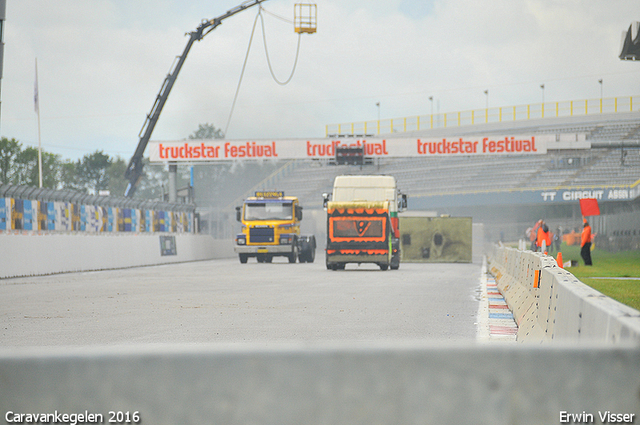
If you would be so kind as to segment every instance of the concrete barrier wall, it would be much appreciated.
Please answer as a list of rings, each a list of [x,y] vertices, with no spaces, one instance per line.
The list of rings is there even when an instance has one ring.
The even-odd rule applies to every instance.
[[[206,235],[182,234],[130,234],[124,233],[108,234],[74,233],[63,234],[55,233],[40,233],[8,234],[0,234],[0,278],[53,274],[54,273],[101,270],[221,258],[230,258],[235,256],[231,240],[216,240]],[[171,243],[175,240],[175,255],[162,255],[162,247],[167,251],[167,246],[161,247],[161,238],[168,238]]]
[[[554,340],[580,340],[610,342],[617,342],[629,340],[640,342],[640,312],[608,297],[581,282],[568,271],[560,268],[552,257],[537,253],[505,247],[496,247],[490,257],[490,269],[496,278],[497,284],[514,316],[519,328],[517,337],[518,341],[529,342],[538,342]]]
[[[109,423],[109,411],[131,419],[119,423],[168,424],[270,424],[285,425],[316,424],[320,425],[387,424],[410,425],[451,424],[534,425],[563,423],[561,414],[590,414],[598,419],[599,412],[633,415],[636,423],[640,415],[638,396],[640,389],[640,347],[618,345],[579,347],[500,345],[394,344],[324,345],[257,345],[169,347],[165,346],[90,348],[51,347],[39,349],[0,349],[0,423],[28,423],[14,420],[16,414],[60,414],[87,413],[104,415],[103,421],[86,421],[81,423]],[[597,420],[580,423],[602,423]]]

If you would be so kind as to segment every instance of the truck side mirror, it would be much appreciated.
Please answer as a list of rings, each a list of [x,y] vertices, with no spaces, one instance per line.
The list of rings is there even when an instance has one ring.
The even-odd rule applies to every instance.
[[[238,206],[234,209],[236,209],[236,220],[239,222],[241,222],[242,216],[242,207],[240,206]]]
[[[303,208],[302,206],[296,205],[295,213],[296,217],[296,220],[301,221],[303,218],[303,211],[302,213]]]
[[[401,211],[407,209],[407,195],[405,194],[401,194],[400,206],[399,206]]]
[[[327,205],[329,201],[330,197],[330,194],[326,193],[323,193],[323,209],[327,210]]]

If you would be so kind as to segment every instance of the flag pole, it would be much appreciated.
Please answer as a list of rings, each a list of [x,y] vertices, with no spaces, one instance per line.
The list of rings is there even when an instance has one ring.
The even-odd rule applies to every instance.
[[[38,158],[39,180],[39,188],[43,188],[42,165],[42,158],[41,135],[40,123],[39,102],[38,84],[37,61],[37,57],[35,60],[35,79],[34,98],[34,102],[35,110],[37,114],[38,126]]]

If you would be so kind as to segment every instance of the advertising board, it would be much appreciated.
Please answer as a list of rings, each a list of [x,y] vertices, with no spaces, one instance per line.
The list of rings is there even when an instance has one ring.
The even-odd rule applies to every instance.
[[[265,140],[192,140],[170,141],[151,141],[147,147],[151,162],[187,162],[276,159],[335,159],[337,150],[350,147],[362,147],[365,157],[377,158],[488,155],[533,154],[545,154],[549,143],[555,140],[555,135],[501,135],[496,136],[461,137],[449,138],[383,138],[303,139]]]

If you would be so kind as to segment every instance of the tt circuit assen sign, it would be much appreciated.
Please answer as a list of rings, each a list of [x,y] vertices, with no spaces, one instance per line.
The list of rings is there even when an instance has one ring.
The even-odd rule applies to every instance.
[[[511,135],[507,136],[497,136],[442,138],[375,138],[357,139],[353,138],[337,139],[234,140],[194,140],[172,141],[153,141],[147,146],[151,162],[183,162],[282,159],[324,159],[335,158],[337,147],[363,147],[365,156],[377,158],[447,156],[531,154],[545,154],[549,143],[555,140],[555,135]]]
[[[622,188],[599,188],[595,187],[586,190],[578,189],[567,189],[547,191],[543,191],[539,193],[540,199],[545,203],[550,203],[578,201],[581,199],[595,199],[599,201],[626,201],[631,200],[640,195],[640,187]]]
[[[412,209],[428,209],[448,207],[467,206],[501,205],[566,204],[578,205],[580,199],[596,199],[598,203],[630,201],[640,197],[640,185],[629,187],[595,187],[587,189],[573,188],[550,190],[517,190],[496,192],[447,194],[435,194],[426,196],[412,195]]]

